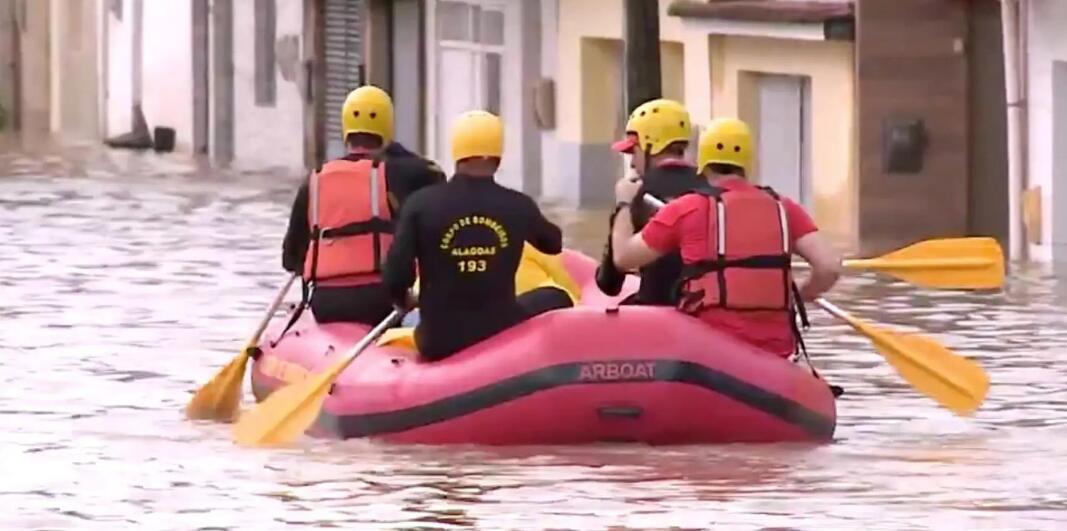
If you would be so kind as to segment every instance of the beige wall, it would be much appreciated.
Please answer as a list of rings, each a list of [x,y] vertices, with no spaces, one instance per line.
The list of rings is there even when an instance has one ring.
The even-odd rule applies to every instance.
[[[24,10],[25,25],[19,34],[20,68],[20,96],[21,128],[28,133],[60,132],[64,137],[91,138],[98,136],[99,125],[97,29],[98,16],[96,0],[42,0],[23,2],[18,6]]]
[[[50,95],[50,130],[64,137],[85,139],[97,137],[99,132],[98,107],[98,81],[97,25],[98,17],[96,0],[52,0],[50,23],[51,70],[52,76]]]
[[[583,119],[601,119],[602,114],[582,112],[582,80],[592,76],[581,69],[588,63],[582,38],[594,38],[617,43],[620,64],[621,60],[624,17],[623,2],[619,0],[568,0],[559,2],[557,74],[558,138],[564,142],[583,142]],[[689,105],[695,119],[710,119],[710,93],[707,82],[707,40],[689,34],[683,30],[680,20],[666,14],[668,1],[660,1],[660,35],[663,42],[661,46],[661,69],[663,77],[663,91],[665,96],[679,99]]]
[[[660,25],[664,96],[681,100],[690,111],[693,122],[700,127],[714,116],[754,116],[754,77],[744,73],[778,73],[811,77],[811,128],[814,141],[811,157],[814,215],[820,227],[845,249],[855,248],[857,235],[857,183],[853,43],[847,42],[812,41],[733,36],[708,36],[706,32],[686,28],[678,17],[667,15],[668,1],[660,1]],[[602,145],[611,141],[619,132],[625,111],[621,97],[624,12],[621,0],[568,0],[559,4],[557,83],[557,139],[563,144]]]
[[[580,97],[579,133],[576,139],[588,143],[604,144],[612,142],[620,132],[622,122],[619,111],[623,107],[622,96],[622,85],[625,81],[621,66],[623,46],[620,40],[586,37],[581,39],[580,66],[580,81],[578,86]]]
[[[857,214],[855,100],[853,69],[853,47],[851,42],[810,41],[734,36],[713,36],[709,38],[714,112],[716,116],[737,116],[748,121],[755,131],[758,122],[750,118],[758,115],[755,98],[755,76],[745,74],[768,73],[809,76],[811,80],[811,127],[812,137],[811,164],[814,210],[813,215],[820,227],[842,245],[852,249],[857,243]]]
[[[624,45],[621,40],[589,37],[582,37],[580,41],[580,80],[577,98],[580,102],[579,138],[584,142],[609,143],[619,139],[626,120],[625,102],[623,98],[625,80],[623,68]],[[684,101],[685,92],[683,62],[684,49],[680,43],[663,42],[661,46],[663,97]]]
[[[50,69],[49,14],[50,2],[42,1],[22,2],[22,9],[25,9],[25,26],[20,38],[21,98],[20,106],[22,131],[29,133],[46,133],[50,128]]]

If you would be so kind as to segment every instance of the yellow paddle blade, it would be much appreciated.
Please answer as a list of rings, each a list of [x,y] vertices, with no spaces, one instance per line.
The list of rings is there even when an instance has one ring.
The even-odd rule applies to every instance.
[[[873,259],[844,260],[845,267],[860,269],[873,269],[923,287],[945,289],[995,289],[1003,286],[1005,269],[1002,249],[995,239],[983,237],[926,240]]]
[[[814,301],[831,314],[847,323],[854,329],[872,341],[878,351],[898,372],[913,387],[959,415],[968,415],[978,408],[984,400],[989,386],[989,377],[981,366],[971,360],[961,357],[933,339],[919,335],[886,330],[863,321],[853,316],[824,299]]]
[[[242,415],[233,427],[233,438],[236,443],[246,446],[272,446],[289,444],[301,436],[316,421],[334,380],[347,365],[350,360],[346,358],[330,367],[324,372],[316,374],[305,380],[288,385],[272,393],[254,409]]]
[[[231,421],[235,419],[240,409],[240,401],[245,371],[250,355],[250,350],[255,346],[249,345],[244,349],[224,367],[208,382],[198,389],[186,407],[186,417],[190,419],[225,421]]]
[[[981,405],[985,398],[989,387],[989,378],[986,372],[975,362],[956,354],[932,339],[918,335],[875,329],[874,333],[868,334],[880,352],[899,374],[917,390],[958,414],[968,416]]]

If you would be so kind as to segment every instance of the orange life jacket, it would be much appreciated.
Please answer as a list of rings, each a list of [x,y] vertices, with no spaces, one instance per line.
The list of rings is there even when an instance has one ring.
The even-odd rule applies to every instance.
[[[684,265],[678,309],[696,315],[709,308],[716,308],[743,311],[793,311],[790,239],[785,209],[778,195],[771,188],[761,188],[748,190],[703,189],[697,192],[707,196],[709,202],[707,228],[707,248],[702,260]]]
[[[393,239],[394,225],[389,205],[385,166],[378,160],[365,159],[357,161],[337,160],[328,162],[309,178],[309,225],[311,229],[311,239],[303,273],[304,281],[322,286],[357,285],[379,282],[382,261]]]

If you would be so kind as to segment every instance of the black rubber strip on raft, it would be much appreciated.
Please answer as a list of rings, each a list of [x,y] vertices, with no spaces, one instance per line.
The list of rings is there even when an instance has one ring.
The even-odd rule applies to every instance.
[[[835,421],[795,401],[720,371],[692,362],[672,360],[605,360],[601,362],[566,363],[542,368],[422,405],[386,412],[338,416],[323,412],[317,420],[319,427],[340,438],[354,438],[396,433],[453,419],[546,390],[569,385],[587,385],[642,382],[675,382],[698,386],[726,397],[799,427],[816,439],[828,440],[834,435]],[[591,380],[581,378],[581,367],[597,363],[655,363],[652,377],[615,378],[608,380]],[[263,389],[257,389],[257,395],[266,395]]]

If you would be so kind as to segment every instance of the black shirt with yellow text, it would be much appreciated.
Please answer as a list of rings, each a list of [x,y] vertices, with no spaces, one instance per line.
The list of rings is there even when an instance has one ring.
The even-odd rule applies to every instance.
[[[422,355],[430,359],[439,359],[522,321],[526,316],[515,295],[515,276],[526,240],[543,253],[558,254],[562,249],[561,230],[545,218],[534,201],[524,194],[501,186],[490,178],[456,175],[449,182],[424,189],[413,195],[401,213],[393,243],[386,260],[383,281],[394,300],[401,301],[415,280],[417,263],[420,282],[419,303],[421,318],[415,337]]]

